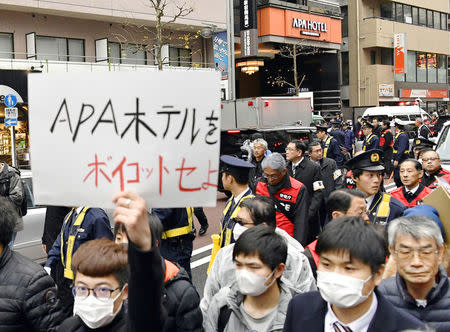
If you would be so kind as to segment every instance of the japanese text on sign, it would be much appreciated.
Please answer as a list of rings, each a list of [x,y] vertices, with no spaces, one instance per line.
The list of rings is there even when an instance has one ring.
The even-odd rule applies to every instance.
[[[31,154],[36,200],[37,204],[76,206],[86,205],[102,207],[112,207],[111,197],[118,191],[131,189],[144,196],[150,207],[215,206],[217,185],[220,130],[220,99],[219,74],[215,72],[174,72],[166,71],[153,73],[64,74],[32,75],[29,80]]]

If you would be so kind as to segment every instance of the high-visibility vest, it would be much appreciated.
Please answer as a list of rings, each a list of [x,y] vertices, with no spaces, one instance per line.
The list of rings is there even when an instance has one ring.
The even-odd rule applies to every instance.
[[[362,151],[366,151],[367,149],[367,147],[371,140],[375,137],[376,137],[376,135],[372,133],[364,142],[363,144]]]
[[[323,152],[323,157],[326,158],[327,156],[328,150],[331,143],[332,138],[333,138],[332,136],[328,136],[328,137],[325,141]]]
[[[162,239],[165,239],[186,235],[192,232],[193,226],[193,208],[191,207],[186,207],[187,215],[187,219],[186,224],[176,228],[167,230],[163,232],[162,237]]]
[[[368,211],[369,216],[374,216],[372,223],[375,225],[385,226],[390,212],[390,205],[391,195],[387,194],[388,193],[383,193],[381,197],[377,201],[372,209]],[[377,208],[374,214],[372,212],[375,207],[377,207]],[[380,199],[382,201],[379,203]]]
[[[69,220],[70,220],[75,209],[72,209],[64,221],[63,228],[61,232],[61,247],[60,251],[61,257],[61,261],[64,268],[64,277],[72,280],[74,279],[74,275],[73,271],[71,267],[71,263],[73,252],[74,245],[76,236],[84,220],[87,211],[90,207],[84,207],[81,212],[77,217],[71,228],[69,230],[69,235],[66,250],[64,249],[64,230]],[[64,255],[65,250],[67,255]]]
[[[395,147],[395,143],[398,139],[400,135],[406,133],[401,131],[402,132],[400,132],[395,135],[394,145]],[[404,151],[404,155],[409,154],[409,149],[407,149]],[[393,152],[395,155],[398,151],[394,146],[393,151]],[[409,142],[408,140],[408,144],[409,146]]]

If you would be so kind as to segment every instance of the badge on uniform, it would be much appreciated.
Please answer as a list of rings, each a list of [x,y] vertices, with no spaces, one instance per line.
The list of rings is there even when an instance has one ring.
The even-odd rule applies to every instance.
[[[322,190],[320,189],[325,189],[324,185],[322,181],[317,181],[313,183],[313,191]]]
[[[340,169],[338,169],[334,171],[333,175],[333,179],[335,180],[341,176],[342,174]]]
[[[421,140],[419,139],[418,138],[415,142],[416,145],[420,145],[421,144]]]
[[[374,153],[372,154],[371,154],[370,158],[372,163],[373,161],[374,163],[379,161],[380,159],[379,155],[377,154],[379,153]]]

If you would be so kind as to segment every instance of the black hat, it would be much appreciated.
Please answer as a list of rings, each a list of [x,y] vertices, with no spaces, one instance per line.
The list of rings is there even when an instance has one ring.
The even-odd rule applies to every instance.
[[[417,138],[414,140],[413,147],[414,148],[432,148],[436,143],[430,140],[423,138]]]
[[[255,167],[254,165],[248,162],[230,155],[224,155],[220,157],[221,165],[221,172],[225,172],[230,174],[233,175],[244,175],[244,176],[249,174],[250,169]]]
[[[362,128],[369,128],[374,129],[374,127],[372,123],[368,121],[363,121],[362,124]]]
[[[322,131],[326,132],[328,131],[328,127],[326,126],[322,126],[316,125],[316,130],[318,131]]]
[[[347,168],[352,170],[357,169],[371,171],[380,171],[384,170],[383,153],[381,150],[376,149],[372,150],[366,151],[362,153],[347,161],[345,165]]]

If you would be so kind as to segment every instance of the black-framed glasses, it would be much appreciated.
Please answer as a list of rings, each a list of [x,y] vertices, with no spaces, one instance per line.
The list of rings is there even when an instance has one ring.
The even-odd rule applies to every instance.
[[[75,298],[75,296],[83,300],[86,299],[89,295],[92,290],[94,297],[100,300],[106,301],[110,298],[112,293],[117,290],[122,288],[120,286],[114,289],[111,289],[107,287],[100,286],[93,288],[89,288],[85,286],[73,286],[72,289],[72,293]]]
[[[254,225],[254,223],[252,222],[248,222],[248,223],[239,218],[231,218],[231,220],[232,220],[236,223],[240,225],[245,227],[247,225]]]
[[[282,174],[276,175],[269,175],[265,173],[263,173],[263,177],[266,179],[278,179],[281,175]]]
[[[401,248],[394,251],[400,259],[404,259],[408,260],[412,259],[415,255],[415,253],[417,253],[420,259],[424,259],[428,260],[434,256],[434,254],[438,254],[439,250],[438,250],[431,248],[421,248],[417,249],[407,248]]]

